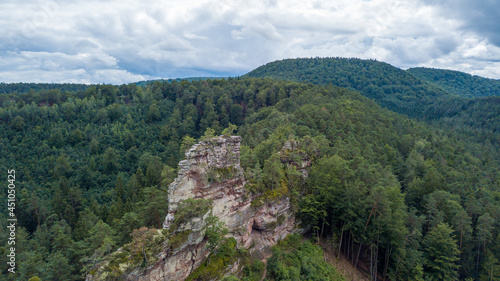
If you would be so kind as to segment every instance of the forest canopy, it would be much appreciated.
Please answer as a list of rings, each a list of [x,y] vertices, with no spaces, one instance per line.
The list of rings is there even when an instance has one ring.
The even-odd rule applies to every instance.
[[[227,127],[242,137],[241,164],[254,192],[265,195],[268,190],[278,190],[283,182],[289,184],[285,196],[289,196],[299,218],[308,223],[314,239],[327,238],[341,254],[358,267],[366,265],[371,276],[384,276],[392,280],[457,279],[496,280],[500,270],[500,160],[497,125],[472,121],[463,131],[422,121],[388,110],[430,104],[434,97],[448,94],[436,86],[428,97],[427,84],[405,72],[395,71],[377,62],[354,61],[353,67],[370,70],[375,64],[382,73],[367,83],[362,73],[355,79],[345,75],[339,88],[326,80],[318,85],[264,78],[233,78],[217,80],[177,81],[158,81],[140,85],[93,85],[80,89],[57,88],[35,88],[23,95],[21,91],[0,93],[0,124],[1,170],[15,169],[17,188],[18,247],[19,281],[36,276],[43,280],[81,280],[106,254],[133,240],[130,234],[142,227],[160,228],[168,208],[167,187],[176,176],[177,163],[184,157],[185,150],[207,132],[219,136]],[[295,141],[312,162],[307,181],[297,180],[297,173],[281,162],[278,153],[288,141]],[[304,272],[296,272],[297,255],[277,249],[268,265],[271,280],[280,280],[280,274],[303,276]],[[396,94],[381,99],[388,109],[381,108],[377,94],[366,97],[352,90],[362,84],[380,94],[391,92]],[[326,266],[315,267],[306,261],[299,266],[305,266],[317,274],[330,274],[333,281],[338,277]],[[283,70],[302,69],[321,63],[317,60],[295,62],[297,66],[284,66]],[[319,251],[307,242],[296,249],[305,253]],[[7,245],[8,232],[3,227],[0,231],[0,247]],[[490,137],[479,142],[473,130],[486,134]],[[2,254],[0,268],[6,273],[6,255]],[[334,68],[338,62],[325,59],[322,63]],[[488,111],[489,118],[498,120],[498,112]],[[473,100],[471,107],[483,108],[481,101]],[[322,71],[308,76],[326,79]],[[6,222],[6,215],[2,209],[0,219]],[[6,197],[2,196],[2,206],[6,206]],[[3,184],[1,194],[8,192]],[[295,262],[286,264],[287,258]]]

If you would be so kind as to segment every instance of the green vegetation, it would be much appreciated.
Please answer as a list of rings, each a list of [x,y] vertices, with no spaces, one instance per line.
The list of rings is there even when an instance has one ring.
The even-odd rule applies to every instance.
[[[469,98],[457,98],[440,100],[428,107],[427,112],[431,124],[447,128],[451,128],[462,133],[463,137],[469,137],[476,135],[478,141],[485,141],[487,140],[496,145],[500,143],[498,136],[500,129],[500,96],[493,97],[483,97],[471,99]]]
[[[332,265],[328,264],[324,259],[323,249],[318,245],[313,244],[310,240],[302,241],[303,237],[297,234],[290,235],[272,247],[272,255],[267,262],[267,273],[264,280],[272,281],[285,280],[297,280],[338,281],[345,280],[335,269]],[[232,276],[226,277],[221,280],[226,281],[238,280],[245,281],[257,281],[262,280],[266,265],[262,262],[258,260],[249,261],[248,258],[240,254],[240,259],[245,265],[241,273],[241,279]]]
[[[168,206],[167,187],[176,176],[175,168],[187,147],[208,133],[215,135],[236,130],[242,138],[241,165],[248,180],[247,188],[258,197],[257,204],[288,196],[303,224],[310,227],[315,238],[324,237],[333,242],[337,255],[342,254],[355,265],[367,269],[372,276],[384,276],[392,280],[414,280],[434,278],[497,278],[499,270],[500,244],[500,164],[497,97],[469,100],[466,108],[456,107],[450,102],[439,106],[433,103],[438,96],[448,99],[452,95],[403,71],[375,61],[328,59],[279,61],[279,71],[292,74],[301,69],[318,71],[302,77],[326,84],[338,81],[325,75],[337,75],[342,86],[372,91],[371,100],[354,91],[330,85],[317,85],[268,79],[242,78],[224,80],[155,82],[144,85],[96,85],[80,90],[36,89],[34,95],[11,91],[0,94],[0,170],[16,169],[16,214],[18,221],[16,252],[20,281],[38,277],[42,280],[81,280],[111,253],[122,246],[125,254],[115,253],[109,262],[108,274],[117,278],[126,272],[118,267],[131,253],[138,268],[146,267],[165,240],[161,233],[151,246],[146,238],[162,225]],[[300,258],[318,254],[312,245],[305,245],[298,255],[292,250],[276,254],[272,278],[295,276],[313,279],[330,274],[331,270],[311,259]],[[208,276],[231,263],[237,255],[231,241],[222,239],[217,252],[204,267]],[[185,200],[180,206],[175,218],[179,222],[202,216],[210,210],[210,202]],[[426,123],[381,108],[377,102],[397,111],[413,110],[409,116],[426,117]],[[297,168],[303,160],[310,161],[309,177],[304,180]],[[216,170],[214,180],[227,178],[231,171]],[[0,245],[7,245],[8,231],[0,228]],[[6,255],[0,255],[0,269],[6,274]],[[179,244],[187,238],[185,232],[172,240]],[[6,221],[5,208],[0,211],[0,220]],[[2,196],[0,202],[5,207],[7,197]],[[2,185],[0,192],[7,194],[6,185]],[[259,272],[259,264],[249,271]],[[454,125],[446,125],[447,120],[454,120]],[[445,253],[438,248],[452,249]]]
[[[176,82],[188,81],[189,82],[198,81],[213,80],[218,79],[222,79],[226,78],[227,80],[227,77],[188,77],[186,78],[164,79],[150,80],[140,81],[135,83],[136,85],[141,86],[145,86],[152,83],[159,82],[166,82],[170,83],[175,81]]]
[[[231,275],[223,278],[222,281],[258,281],[262,280],[264,272],[265,272],[265,264],[259,260],[255,260],[254,259],[252,263],[249,263],[249,257],[245,256],[242,259],[246,264],[243,269],[242,275],[241,279]]]
[[[233,276],[221,278],[227,274],[227,267],[233,264],[238,264],[238,266],[243,267],[243,281],[256,281],[261,280],[264,270],[264,265],[261,261],[251,259],[246,249],[238,249],[236,240],[230,236],[230,238],[224,237],[228,234],[228,230],[224,225],[216,216],[209,216],[207,219],[206,233],[207,245],[210,254],[207,260],[188,277],[187,280],[199,280],[197,281],[222,279],[227,281],[236,280],[241,280]]]
[[[269,63],[250,72],[245,76],[252,77],[268,77],[281,80],[289,80],[324,85],[333,85],[359,91],[364,95],[376,101],[382,106],[394,111],[414,117],[421,117],[427,106],[433,103],[437,98],[448,94],[437,87],[433,87],[410,74],[402,70],[385,63],[374,60],[348,59],[342,58],[313,58],[309,59],[286,59]]]
[[[490,79],[472,75],[458,71],[418,67],[409,69],[406,71],[427,82],[437,85],[449,93],[468,98],[478,97],[499,96],[500,94],[500,80]]]
[[[224,222],[220,221],[216,216],[211,215],[207,217],[205,229],[205,236],[207,239],[207,247],[211,254],[215,254],[219,252],[221,245],[227,242],[225,237],[229,231],[225,226]]]
[[[260,281],[262,278],[265,271],[265,269],[266,265],[262,262],[259,260],[253,260],[252,264],[246,265],[243,269],[243,274],[242,281]]]
[[[284,240],[272,247],[273,254],[268,260],[266,280],[271,280],[275,281],[282,280],[306,280],[329,281],[338,281],[345,280],[333,267],[324,260],[324,255],[323,251],[319,245],[314,245],[309,241],[302,242],[302,237],[299,235],[291,235]]]
[[[231,166],[227,166],[229,167],[214,167],[210,168],[207,172],[207,179],[209,183],[215,182],[219,182],[224,180],[233,178],[237,173],[238,171],[235,167]]]
[[[431,230],[426,237],[424,243],[426,250],[424,265],[427,270],[428,274],[430,280],[457,280],[458,275],[457,270],[459,266],[455,263],[459,260],[459,249],[452,235],[453,229],[445,224],[441,223]]]
[[[500,143],[497,135],[500,131],[500,80],[488,79],[456,71],[426,68],[411,68],[406,71],[431,84],[435,85],[452,94],[459,97],[444,100],[440,100],[432,104],[427,110],[426,116],[436,120],[434,123],[442,122],[448,126],[461,131],[465,131],[465,134],[478,134],[478,139],[486,138],[495,144]]]
[[[24,100],[40,99],[39,102],[45,102],[43,98],[52,98],[56,99],[61,96],[65,92],[72,92],[83,91],[87,90],[90,86],[86,84],[73,84],[65,83],[61,84],[45,83],[9,83],[7,84],[2,82],[0,85],[0,94],[13,94],[20,95]]]
[[[175,214],[174,223],[177,226],[183,223],[188,222],[192,218],[201,218],[210,210],[212,203],[210,200],[204,199],[195,199],[189,198],[179,203],[177,211]],[[172,228],[175,229],[175,227]]]
[[[143,270],[150,266],[155,264],[157,260],[156,255],[163,250],[164,242],[167,238],[163,233],[155,229],[149,229],[146,227],[142,227],[139,229],[134,229],[130,235],[132,237],[132,241],[124,245],[117,251],[112,253],[108,252],[106,257],[98,262],[97,261],[93,261],[90,268],[86,268],[85,273],[93,275],[102,267],[103,277],[106,280],[120,280],[124,278],[124,276],[134,270]]]
[[[174,249],[173,250],[178,248],[185,243],[188,239],[190,234],[191,234],[191,230],[187,230],[185,231],[179,232],[172,235],[169,239],[169,243],[170,249]]]
[[[371,60],[336,58],[312,58],[310,59],[288,59],[269,63],[250,72],[245,76],[252,77],[269,77],[274,79],[313,83],[323,85],[334,85],[355,90],[390,110],[429,122],[436,126],[449,128],[463,132],[464,137],[476,136],[476,141],[488,140],[494,144],[500,143],[497,134],[500,130],[500,91],[500,81],[496,80],[477,77],[454,71],[436,70],[424,68],[415,68],[404,71],[385,63]],[[472,99],[469,97],[489,97]]]
[[[186,280],[189,281],[193,280],[202,281],[214,280],[216,278],[222,279],[224,270],[228,266],[237,261],[238,257],[238,251],[236,245],[237,241],[233,238],[225,238],[220,245],[220,249],[215,253],[210,255],[207,260],[190,275]]]

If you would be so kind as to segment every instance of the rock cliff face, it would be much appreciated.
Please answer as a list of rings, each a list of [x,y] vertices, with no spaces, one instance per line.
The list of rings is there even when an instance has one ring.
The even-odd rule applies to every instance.
[[[285,237],[295,229],[295,217],[290,208],[290,202],[288,198],[282,198],[270,203],[265,203],[258,207],[252,205],[252,197],[244,187],[245,183],[244,174],[240,164],[240,145],[241,137],[220,136],[209,140],[199,142],[186,152],[186,159],[180,162],[178,177],[170,184],[168,192],[169,200],[169,209],[164,224],[164,229],[168,229],[172,236],[183,234],[188,235],[175,248],[163,251],[157,256],[158,260],[155,264],[144,271],[128,275],[126,280],[136,280],[140,281],[153,280],[184,280],[199,266],[209,254],[206,245],[205,233],[206,219],[210,213],[224,222],[229,231],[229,235],[235,238],[239,247],[249,248],[251,255],[260,258],[267,258],[270,253],[269,248],[279,240]],[[199,202],[195,199],[205,202],[210,201],[211,205],[210,210],[179,222],[180,213],[185,213],[185,202]],[[236,264],[229,272],[233,274],[240,270]]]
[[[156,239],[161,238],[157,253],[146,268],[128,262],[126,246],[112,254],[95,272],[88,275],[87,280],[105,280],[114,272],[119,271],[119,280],[149,281],[172,280],[185,280],[194,270],[200,266],[209,254],[205,233],[208,216],[216,216],[229,230],[229,236],[236,238],[237,246],[247,248],[253,257],[264,259],[270,255],[270,247],[293,231],[295,231],[295,217],[291,209],[289,198],[279,198],[269,202],[256,200],[260,204],[251,204],[254,198],[245,188],[245,180],[243,170],[240,165],[240,137],[219,136],[196,144],[186,154],[186,159],[180,162],[178,176],[170,185],[168,189],[169,209],[163,225],[164,230],[158,232]],[[238,260],[223,271],[222,274],[236,274],[241,270]],[[289,153],[282,155],[282,162],[302,168],[306,164],[286,160]],[[294,145],[290,144],[283,149],[290,152]]]
[[[229,229],[233,229],[240,226],[243,218],[242,214],[248,213],[250,205],[250,198],[247,198],[244,183],[243,171],[240,166],[239,152],[241,137],[227,137],[221,136],[207,141],[203,141],[195,145],[186,152],[186,160],[179,162],[179,175],[169,187],[169,209],[167,217],[164,224],[164,228],[169,228],[174,216],[178,209],[178,204],[183,201],[190,198],[212,200],[213,214],[225,222]]]

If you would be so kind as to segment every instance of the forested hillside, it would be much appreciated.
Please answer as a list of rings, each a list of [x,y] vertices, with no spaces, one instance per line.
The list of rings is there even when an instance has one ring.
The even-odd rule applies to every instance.
[[[446,91],[453,94],[470,98],[477,97],[500,96],[500,80],[490,79],[477,76],[473,76],[469,74],[457,71],[419,67],[417,68],[411,68],[406,71],[427,82],[437,85]]]
[[[426,69],[416,69],[404,71],[385,63],[372,60],[337,58],[313,58],[309,59],[288,59],[269,63],[248,73],[248,77],[268,77],[281,80],[288,80],[318,84],[330,84],[355,90],[375,101],[380,105],[394,111],[422,120],[429,122],[437,126],[445,125],[449,128],[463,132],[465,137],[477,136],[476,141],[488,139],[491,143],[500,143],[497,133],[500,132],[500,110],[499,93],[495,90],[498,84],[496,80],[480,78],[462,79],[461,86],[443,87],[444,80],[434,81],[420,79],[423,73],[427,73]],[[471,91],[477,87],[483,96],[492,95],[492,97],[480,99],[471,99],[464,91]],[[445,72],[437,71],[438,74],[445,73],[455,80],[468,75],[457,72]]]
[[[497,278],[500,270],[500,160],[498,147],[488,142],[479,142],[384,109],[371,100],[351,90],[330,85],[316,85],[268,79],[243,78],[225,80],[156,82],[141,86],[133,84],[119,86],[97,85],[76,92],[38,89],[34,95],[0,94],[0,170],[16,169],[18,231],[17,235],[18,281],[37,276],[44,280],[81,280],[107,254],[134,239],[133,230],[143,227],[160,228],[168,207],[167,186],[176,175],[177,164],[186,150],[199,138],[234,132],[242,137],[241,163],[248,181],[247,188],[263,201],[289,196],[298,216],[316,239],[320,237],[328,238],[337,254],[342,254],[355,265],[366,269],[369,274],[394,280],[451,280],[471,278],[478,280]],[[292,251],[276,249],[268,264],[268,280],[287,280],[292,277],[307,280],[333,280],[337,275],[327,265],[298,260],[301,254],[316,255],[318,249],[307,243]],[[392,78],[411,75],[387,67],[384,85],[378,85],[400,98],[409,96],[405,104],[386,96],[387,103],[399,108],[430,100],[425,90],[428,85],[410,77],[409,82],[390,82]],[[289,140],[298,143],[299,154],[310,156],[312,163],[307,180],[303,181],[295,169],[281,162],[278,153]],[[243,280],[260,280],[249,273],[262,270],[248,267]],[[0,247],[6,246],[7,230],[0,229]],[[0,256],[0,268],[6,273],[6,254]],[[346,83],[357,85],[353,75],[345,74]],[[414,85],[423,91],[397,92],[399,88],[412,89]],[[7,185],[2,185],[1,194],[7,194]],[[432,95],[446,95],[436,88]],[[6,221],[3,207],[0,220]],[[2,206],[6,206],[6,197],[2,196]]]
[[[172,82],[174,81],[179,82],[186,81],[190,82],[195,81],[199,81],[220,79],[227,78],[225,77],[190,77],[188,78],[163,79],[157,80],[148,80],[136,82],[135,84],[139,86],[145,86],[148,84],[150,84],[156,82],[156,81],[161,82]]]
[[[449,96],[447,92],[431,85],[400,69],[383,62],[372,60],[337,58],[313,58],[309,59],[287,59],[266,64],[245,75],[249,77],[268,77],[281,80],[289,80],[324,85],[330,84],[359,91],[364,95],[376,101],[382,106],[399,113],[405,114],[411,117],[423,117],[427,106],[433,103],[438,98]]]
[[[44,83],[0,83],[0,94],[4,93],[8,94],[15,93],[22,94],[26,94],[29,92],[29,96],[33,95],[42,90],[58,90],[58,92],[73,91],[84,91],[90,86],[85,84],[72,84],[68,83],[64,84]]]

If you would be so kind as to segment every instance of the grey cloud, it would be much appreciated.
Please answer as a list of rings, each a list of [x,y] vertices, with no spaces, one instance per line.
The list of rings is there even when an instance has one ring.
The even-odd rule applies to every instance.
[[[500,34],[499,30],[500,22],[500,2],[497,0],[441,0],[439,1],[421,0],[425,3],[439,8],[442,16],[452,18],[461,21],[461,28],[465,30],[474,32],[482,35],[489,39],[489,41],[497,46],[500,46]]]
[[[459,43],[457,39],[457,38],[447,35],[449,36],[440,36],[436,38],[434,38],[434,45],[439,51],[438,55],[446,55],[457,49],[456,48],[458,47]]]
[[[389,62],[404,68],[414,66],[419,64],[422,62],[431,61],[435,59],[449,54],[456,49],[458,45],[455,38],[451,37],[425,37],[415,38],[409,37],[403,38],[397,37],[399,38],[385,39],[376,39],[373,45],[384,48],[390,53],[386,58]]]
[[[98,49],[99,47],[96,43],[91,41],[87,39],[83,39],[79,41],[74,45],[75,49],[81,49],[85,50],[90,49]]]
[[[262,37],[267,40],[272,40],[277,41],[282,40],[282,36],[279,34],[274,26],[267,22],[263,23],[252,23],[244,26],[238,30],[234,30],[232,33],[233,38],[238,39],[242,39],[247,36],[258,35]]]
[[[7,82],[22,78],[31,79],[57,79],[48,81],[78,81],[120,83],[150,78],[166,78],[191,76],[240,75],[269,61],[291,57],[332,56],[375,58],[402,67],[437,64],[450,67],[468,64],[476,66],[467,70],[495,75],[495,70],[484,62],[493,60],[498,53],[492,46],[478,39],[480,34],[493,40],[495,35],[484,35],[494,31],[487,20],[474,26],[472,20],[485,15],[491,20],[495,12],[490,11],[495,5],[484,4],[480,10],[480,16],[462,15],[470,5],[464,0],[458,0],[459,6],[446,15],[442,7],[455,5],[449,0],[443,0],[436,5],[422,1],[417,5],[411,0],[402,0],[395,8],[389,0],[366,2],[359,0],[327,2],[321,1],[310,2],[297,0],[278,1],[270,0],[253,1],[227,0],[186,4],[181,0],[155,1],[143,6],[138,0],[118,0],[87,2],[79,0],[65,1],[53,0],[46,10],[46,18],[41,17],[28,37],[23,34],[23,22],[34,23],[33,15],[42,10],[40,2],[32,1],[17,5],[15,0],[4,0],[0,5],[0,36],[8,39],[0,41],[0,79]],[[473,33],[469,43],[464,43],[463,30]],[[452,19],[460,19],[464,22],[458,28]],[[482,49],[476,48],[475,43],[482,45]]]

